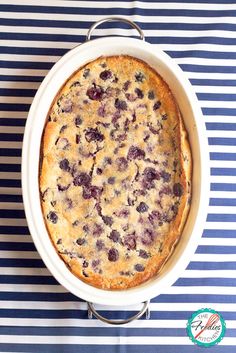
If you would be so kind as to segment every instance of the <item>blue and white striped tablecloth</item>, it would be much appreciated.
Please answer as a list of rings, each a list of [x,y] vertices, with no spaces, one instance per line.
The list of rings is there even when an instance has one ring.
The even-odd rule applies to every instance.
[[[111,1],[15,0],[0,0],[0,195],[0,352],[72,353],[76,352],[93,353],[193,353],[205,350],[193,344],[186,335],[186,323],[194,311],[206,306],[219,311],[225,320],[227,328],[225,337],[218,345],[208,349],[217,353],[236,353],[236,130],[236,2],[229,0],[207,0],[127,1]],[[87,30],[92,23],[107,15],[121,15],[133,20],[144,30],[147,41],[167,52],[185,72],[193,86],[202,109],[208,143],[210,178],[211,187],[208,210],[203,234],[196,252],[186,270],[173,286],[151,301],[151,318],[138,320],[123,327],[111,327],[94,319],[88,320],[86,303],[69,293],[56,282],[45,267],[34,246],[25,220],[20,179],[22,141],[28,110],[37,89],[52,65],[65,53],[79,43],[84,41]],[[114,34],[130,36],[136,33],[125,25],[110,23],[98,29],[94,35],[101,36]],[[123,318],[130,315],[130,307],[119,310],[115,308],[100,307],[109,318]]]

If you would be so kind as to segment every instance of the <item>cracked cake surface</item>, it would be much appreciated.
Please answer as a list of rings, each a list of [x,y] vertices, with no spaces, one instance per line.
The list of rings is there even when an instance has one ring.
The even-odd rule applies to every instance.
[[[89,284],[104,289],[124,289],[138,285],[158,274],[173,251],[181,235],[190,205],[191,189],[191,154],[187,136],[177,104],[168,86],[158,73],[144,62],[133,57],[122,55],[119,56],[100,57],[81,68],[70,77],[56,96],[48,114],[41,145],[41,164],[39,172],[39,179],[42,210],[48,233],[56,250],[73,274]]]

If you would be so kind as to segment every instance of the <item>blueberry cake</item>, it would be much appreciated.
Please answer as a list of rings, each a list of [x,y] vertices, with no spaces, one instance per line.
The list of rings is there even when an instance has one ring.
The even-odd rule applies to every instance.
[[[168,86],[159,74],[143,61],[124,55],[117,56],[101,57],[89,63],[74,73],[59,91],[50,109],[44,131],[41,147],[41,162],[39,176],[42,210],[49,235],[56,250],[73,274],[92,286],[108,290],[117,289],[121,290],[139,285],[157,275],[173,251],[181,235],[189,211],[191,192],[191,153],[186,133],[177,104]]]

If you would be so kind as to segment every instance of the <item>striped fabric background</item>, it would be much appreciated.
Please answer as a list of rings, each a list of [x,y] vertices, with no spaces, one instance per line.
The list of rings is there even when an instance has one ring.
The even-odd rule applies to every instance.
[[[210,349],[216,353],[236,353],[236,152],[236,2],[229,0],[222,1],[202,0],[196,2],[192,0],[142,1],[111,1],[15,0],[0,0],[0,195],[0,352],[72,353],[77,352],[96,353],[193,353],[205,350],[194,345],[186,335],[186,322],[193,312],[203,307],[210,307],[220,312],[225,320],[227,328],[225,337],[219,345]],[[94,21],[109,15],[122,15],[134,20],[144,30],[147,41],[167,52],[182,68],[193,85],[203,112],[207,133],[210,157],[211,185],[208,213],[206,217],[205,229],[196,252],[186,270],[173,286],[151,302],[151,316],[149,320],[142,319],[122,327],[112,327],[95,320],[88,320],[86,303],[73,296],[57,283],[47,270],[35,249],[26,224],[22,200],[20,175],[22,141],[28,110],[37,89],[52,65],[69,49],[84,41],[87,30]],[[136,33],[125,25],[108,23],[94,33],[99,36],[114,34],[130,36]],[[122,312],[115,308],[100,307],[102,313],[111,318],[123,318],[130,315],[130,311],[138,308],[125,307]]]

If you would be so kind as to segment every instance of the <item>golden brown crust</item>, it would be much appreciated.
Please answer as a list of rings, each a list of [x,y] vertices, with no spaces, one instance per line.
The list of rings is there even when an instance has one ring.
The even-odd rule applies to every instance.
[[[127,56],[113,56],[99,58],[77,71],[66,83],[59,92],[50,110],[43,137],[42,144],[40,179],[40,189],[42,197],[42,209],[48,232],[56,249],[71,271],[82,280],[94,286],[105,289],[124,289],[138,285],[158,274],[165,263],[172,254],[182,232],[189,208],[191,191],[191,154],[186,133],[180,113],[174,98],[168,86],[160,76],[143,61]]]

